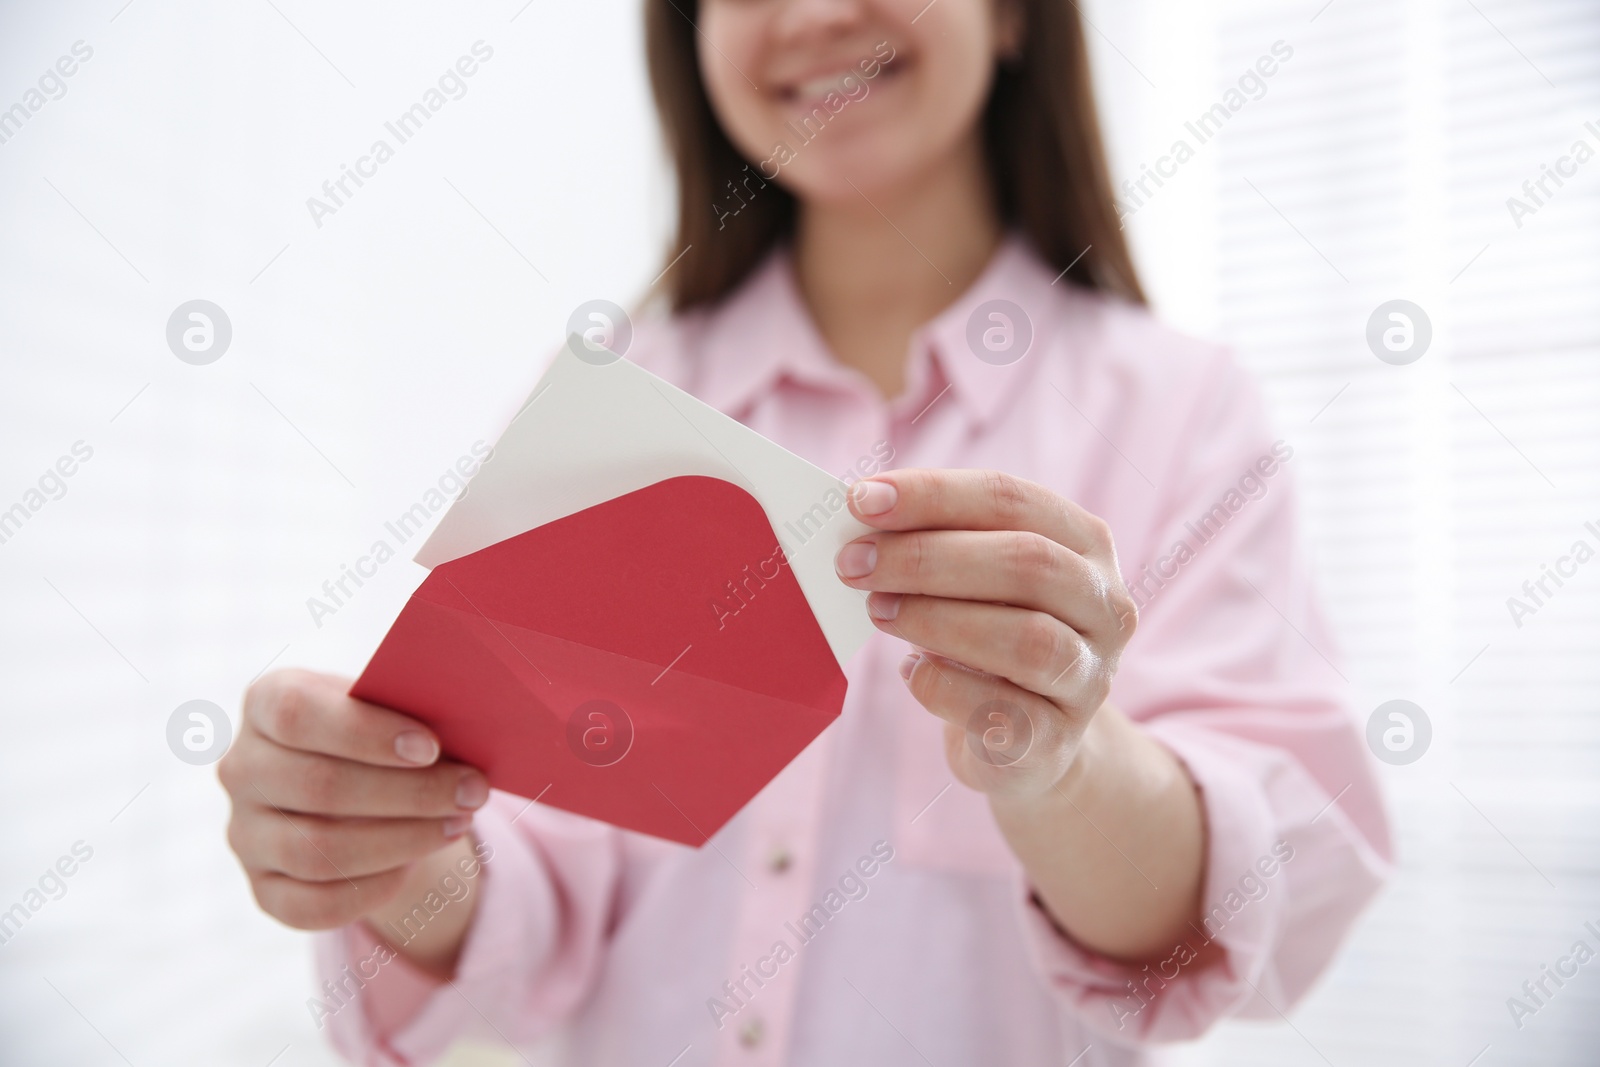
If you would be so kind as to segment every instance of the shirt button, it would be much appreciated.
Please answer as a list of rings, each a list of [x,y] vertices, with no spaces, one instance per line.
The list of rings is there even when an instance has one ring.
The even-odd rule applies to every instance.
[[[773,848],[769,854],[768,859],[769,869],[775,873],[782,873],[788,869],[793,859],[792,855],[786,847],[780,845]]]
[[[745,1023],[739,1030],[739,1041],[745,1048],[755,1048],[760,1042],[764,1034],[764,1027],[762,1022],[758,1017]]]

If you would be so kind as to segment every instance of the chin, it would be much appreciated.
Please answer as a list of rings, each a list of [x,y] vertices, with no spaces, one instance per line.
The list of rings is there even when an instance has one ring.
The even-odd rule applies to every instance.
[[[811,152],[800,155],[780,171],[779,182],[792,194],[803,201],[834,204],[859,203],[863,195],[871,200],[890,197],[896,189],[902,188],[934,163],[921,152],[905,150],[916,146],[897,145],[893,134],[886,136],[862,132],[847,143],[835,142],[825,152],[815,145]]]
[[[875,202],[891,198],[895,190],[903,186],[904,178],[881,167],[861,166],[816,168],[814,173],[784,177],[784,187],[798,199],[807,203],[845,206],[862,204],[862,198]]]

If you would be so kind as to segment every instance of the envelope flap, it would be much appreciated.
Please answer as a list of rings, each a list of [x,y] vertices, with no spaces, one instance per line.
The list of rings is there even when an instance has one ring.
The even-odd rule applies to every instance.
[[[483,615],[514,646],[522,634],[545,635],[630,660],[703,677],[724,685],[820,707],[832,696],[839,669],[761,506],[745,489],[713,477],[673,477],[564,517],[437,567],[415,595],[440,606]]]

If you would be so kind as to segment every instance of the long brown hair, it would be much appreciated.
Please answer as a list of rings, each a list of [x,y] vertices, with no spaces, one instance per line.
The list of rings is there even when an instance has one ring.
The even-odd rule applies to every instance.
[[[983,119],[988,162],[1004,223],[1020,230],[1040,255],[1072,283],[1144,304],[1145,298],[1118,217],[1099,126],[1081,20],[1072,0],[1001,0],[1021,5],[1023,25],[1021,54],[1000,63]],[[678,312],[717,301],[733,290],[774,245],[792,233],[796,210],[794,196],[773,182],[739,210],[737,224],[723,227],[715,207],[732,183],[748,182],[754,170],[726,136],[712,110],[700,74],[696,48],[696,0],[645,0],[646,46],[650,77],[668,148],[677,168],[678,228],[665,262],[674,264],[657,285]]]

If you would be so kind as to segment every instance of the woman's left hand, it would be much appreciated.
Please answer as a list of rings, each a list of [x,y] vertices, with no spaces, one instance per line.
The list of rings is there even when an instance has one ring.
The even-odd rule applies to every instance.
[[[947,757],[959,781],[990,796],[1020,799],[1050,792],[1072,767],[1085,731],[1107,698],[1122,650],[1135,630],[1137,611],[1118,571],[1111,533],[1106,522],[1039,485],[997,471],[904,469],[855,483],[850,494],[851,511],[877,531],[848,544],[836,557],[836,570],[847,585],[871,592],[867,605],[877,627],[915,646],[900,668],[918,702],[946,723]]]

